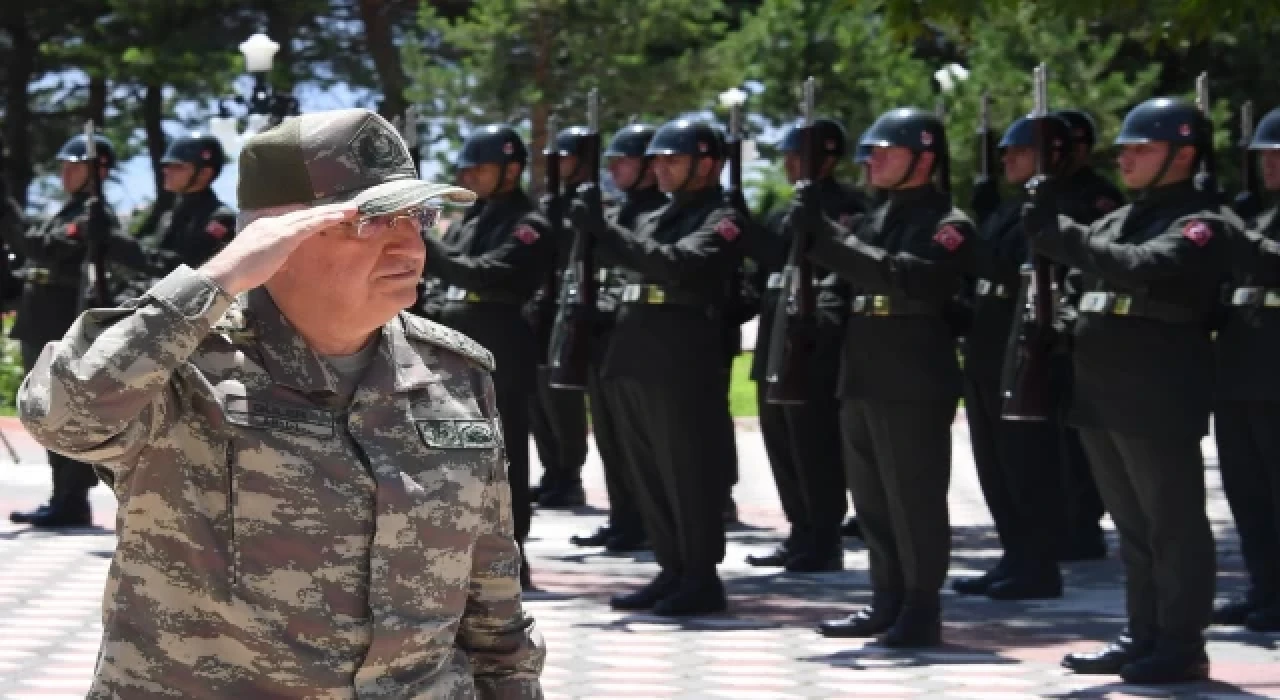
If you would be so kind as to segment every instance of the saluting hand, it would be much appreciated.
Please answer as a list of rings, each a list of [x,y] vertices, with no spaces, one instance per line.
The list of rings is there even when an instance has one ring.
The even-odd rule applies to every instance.
[[[223,250],[200,268],[228,294],[233,296],[261,285],[273,276],[303,241],[320,232],[344,223],[353,223],[357,216],[357,207],[348,203],[338,203],[307,208],[279,215],[259,218],[244,228]]]

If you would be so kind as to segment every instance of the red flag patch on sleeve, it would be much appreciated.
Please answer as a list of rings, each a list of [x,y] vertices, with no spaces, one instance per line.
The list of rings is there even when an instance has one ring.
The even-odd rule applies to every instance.
[[[541,236],[533,227],[527,224],[522,224],[516,228],[513,234],[515,238],[522,243],[527,245],[532,244],[538,240]]]
[[[1199,220],[1191,220],[1182,228],[1182,235],[1197,246],[1202,247],[1208,243],[1213,236],[1212,228],[1204,222]]]
[[[205,230],[207,234],[218,240],[222,239],[227,235],[228,231],[227,227],[217,220],[214,220],[209,222]]]
[[[1098,197],[1095,201],[1095,208],[1099,211],[1105,214],[1112,212],[1117,206],[1116,201],[1104,195]]]
[[[934,241],[945,248],[948,252],[954,252],[963,244],[965,239],[963,234],[952,224],[947,224],[937,231],[933,238]]]
[[[741,231],[735,222],[730,218],[726,218],[718,222],[714,228],[715,232],[728,241],[733,241],[740,235]]]
[[[838,220],[838,224],[843,228],[848,228],[853,218],[853,214],[845,212],[847,213],[841,213]]]
[[[68,237],[78,237],[78,227],[77,223],[71,222],[66,225],[65,232]]]

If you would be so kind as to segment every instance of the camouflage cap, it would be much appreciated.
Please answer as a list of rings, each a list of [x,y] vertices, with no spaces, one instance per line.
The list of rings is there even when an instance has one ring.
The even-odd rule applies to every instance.
[[[314,205],[352,201],[364,215],[390,213],[434,199],[442,199],[457,203],[471,203],[477,198],[473,192],[456,186],[419,181],[408,147],[393,126],[379,115],[367,109],[353,108],[310,113],[286,119],[276,126],[250,137],[240,154],[237,193],[239,206],[246,210],[301,204]]]

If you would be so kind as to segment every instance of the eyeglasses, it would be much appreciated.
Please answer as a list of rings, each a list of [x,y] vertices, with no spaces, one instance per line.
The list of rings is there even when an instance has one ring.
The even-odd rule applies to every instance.
[[[368,238],[394,229],[403,220],[408,220],[416,223],[421,233],[427,231],[435,226],[441,210],[437,207],[420,206],[389,214],[380,214],[359,218],[356,223],[356,238]]]

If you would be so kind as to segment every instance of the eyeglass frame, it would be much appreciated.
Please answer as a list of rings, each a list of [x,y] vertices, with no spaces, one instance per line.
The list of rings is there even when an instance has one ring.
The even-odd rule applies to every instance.
[[[431,229],[438,223],[442,207],[423,204],[408,208],[395,213],[370,215],[358,218],[355,223],[355,234],[357,238],[368,238],[383,230],[391,230],[398,226],[400,219],[417,218],[419,233],[425,233]],[[365,226],[375,223],[378,228],[366,234]],[[376,223],[383,220],[385,223]]]

